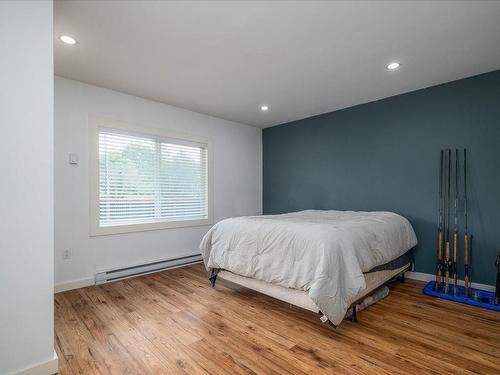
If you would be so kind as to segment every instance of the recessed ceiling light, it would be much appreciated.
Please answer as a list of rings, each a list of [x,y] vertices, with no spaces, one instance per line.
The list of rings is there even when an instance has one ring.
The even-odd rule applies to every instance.
[[[62,35],[61,37],[60,35],[60,40],[63,42],[67,44],[73,45],[77,43],[76,39],[70,36],[66,35]]]
[[[261,107],[261,111],[266,112],[270,109],[269,108],[267,105],[262,105]]]
[[[396,62],[391,62],[391,63],[387,65],[387,69],[390,70],[395,70],[399,68],[400,67],[400,63]]]

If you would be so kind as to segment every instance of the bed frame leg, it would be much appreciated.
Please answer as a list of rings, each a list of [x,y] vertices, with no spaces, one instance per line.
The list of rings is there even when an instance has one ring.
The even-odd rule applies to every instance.
[[[353,322],[358,322],[357,315],[357,305],[355,305],[352,307],[352,311],[351,320]]]
[[[210,282],[212,287],[215,287],[217,276],[217,271],[214,269],[212,269],[211,274],[210,278],[209,276],[209,280]]]
[[[327,324],[328,324],[334,329],[335,329],[338,327],[334,324],[329,320],[328,319]]]
[[[410,270],[411,270],[413,266],[413,262],[412,262],[409,267],[408,267],[403,271],[399,274],[397,274],[389,281],[391,282],[395,282],[399,280],[403,283],[405,283],[405,273]],[[353,305],[352,306],[352,313],[350,317],[351,322],[358,322],[358,313],[357,308],[358,304],[357,303]]]

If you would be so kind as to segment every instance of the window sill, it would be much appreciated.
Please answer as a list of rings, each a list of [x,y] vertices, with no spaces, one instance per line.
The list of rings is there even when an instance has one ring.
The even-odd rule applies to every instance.
[[[168,229],[206,226],[213,225],[213,221],[210,219],[195,219],[193,220],[184,220],[172,221],[158,222],[139,224],[120,225],[99,227],[91,227],[90,234],[91,237],[108,235],[129,233]]]

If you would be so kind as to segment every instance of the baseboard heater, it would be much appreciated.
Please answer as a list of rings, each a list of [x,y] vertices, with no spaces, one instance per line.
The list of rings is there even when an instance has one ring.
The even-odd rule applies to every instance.
[[[202,258],[200,254],[193,255],[175,258],[167,260],[163,260],[145,264],[106,271],[97,273],[95,276],[95,283],[96,285],[119,280],[141,275],[152,273],[201,262]]]

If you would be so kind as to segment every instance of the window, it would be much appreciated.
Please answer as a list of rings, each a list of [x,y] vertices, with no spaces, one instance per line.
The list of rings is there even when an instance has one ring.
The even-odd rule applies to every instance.
[[[97,175],[98,185],[94,190],[97,194],[97,202],[94,202],[94,234],[106,234],[184,226],[210,224],[208,153],[208,144],[185,139],[174,138],[163,135],[154,135],[109,127],[97,126],[98,141]]]

